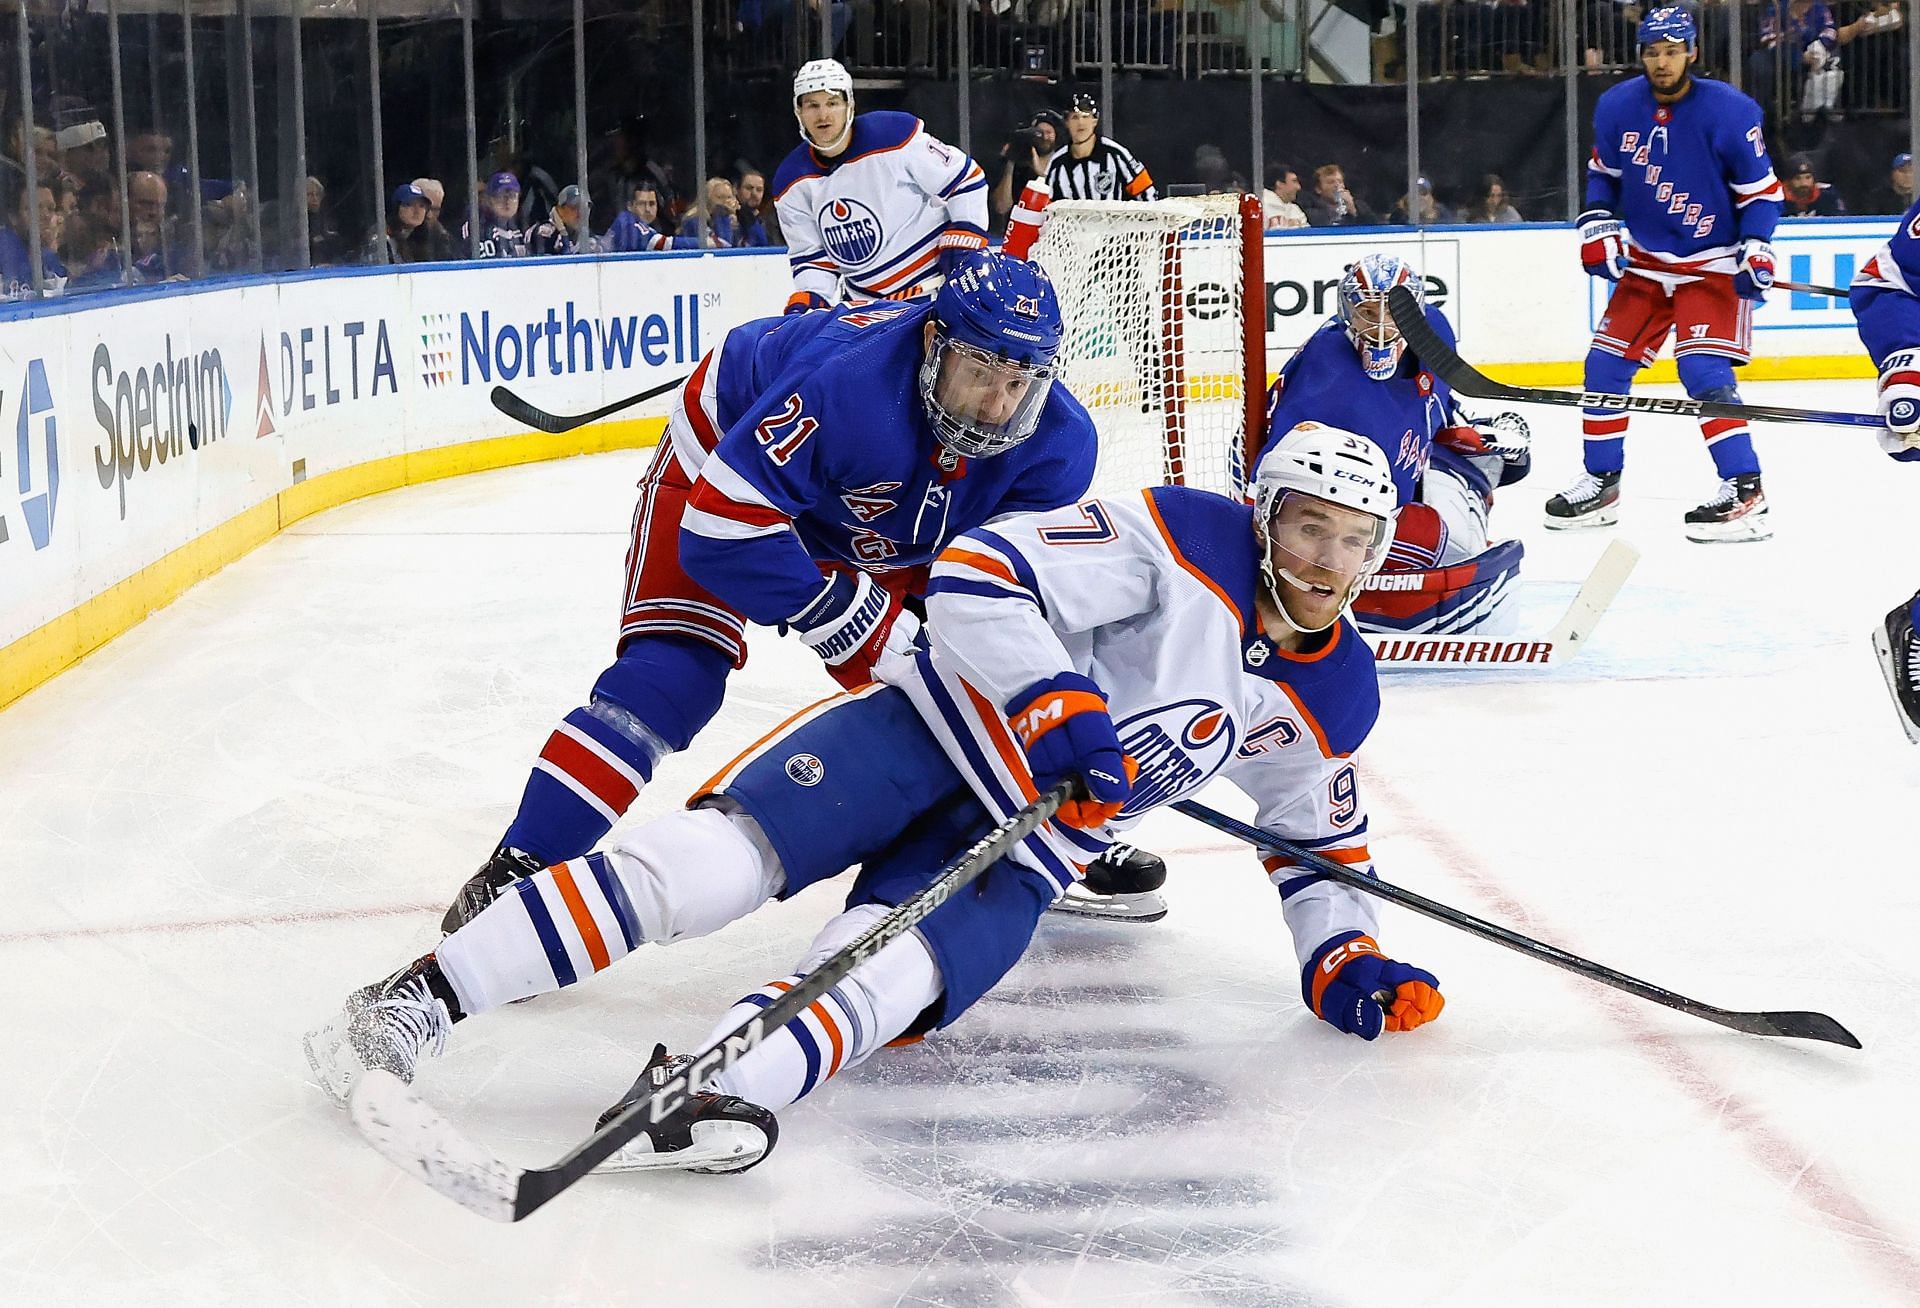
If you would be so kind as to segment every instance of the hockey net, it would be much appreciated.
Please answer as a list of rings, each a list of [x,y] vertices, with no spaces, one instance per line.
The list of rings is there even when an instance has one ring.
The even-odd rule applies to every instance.
[[[1263,421],[1266,374],[1261,210],[1257,196],[1217,195],[1152,202],[1055,201],[1049,205],[1032,258],[1046,269],[1061,300],[1066,336],[1059,356],[1062,381],[1092,415],[1102,440],[1093,491],[1108,493],[1173,482],[1239,496]]]

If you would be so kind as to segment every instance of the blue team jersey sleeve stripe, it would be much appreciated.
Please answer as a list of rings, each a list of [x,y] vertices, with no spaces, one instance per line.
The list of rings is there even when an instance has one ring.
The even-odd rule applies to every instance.
[[[988,582],[936,576],[926,587],[924,595],[929,598],[943,594],[963,594],[982,598],[1016,600],[1037,604],[1037,600],[1027,592]]]
[[[1031,565],[1018,550],[1002,535],[985,527],[976,527],[965,535],[986,543],[1005,558],[1022,584],[1032,595],[1044,616],[1047,610],[1044,598]]]
[[[515,887],[546,955],[556,983],[562,987],[573,984],[577,979],[575,970],[534,878],[525,878],[515,883]]]

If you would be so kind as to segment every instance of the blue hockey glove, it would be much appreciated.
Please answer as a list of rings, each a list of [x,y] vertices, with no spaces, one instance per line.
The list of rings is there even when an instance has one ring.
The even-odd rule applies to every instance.
[[[824,660],[828,671],[842,687],[851,690],[876,679],[876,668],[890,666],[893,659],[910,657],[920,628],[919,620],[903,609],[899,601],[864,572],[836,571],[829,575],[821,592],[807,607],[787,621],[789,627]]]
[[[1612,214],[1604,210],[1589,210],[1578,216],[1581,261],[1588,275],[1616,282],[1625,274],[1629,261],[1625,240],[1625,226]]]
[[[1887,432],[1880,437],[1883,449],[1894,458],[1906,461],[1920,460],[1920,347],[1898,351],[1889,355],[1882,366],[1879,382],[1879,410],[1885,420]]]
[[[1083,778],[1088,798],[1071,800],[1059,810],[1059,821],[1086,830],[1111,822],[1127,800],[1137,767],[1133,759],[1124,755],[1101,690],[1092,680],[1074,673],[1063,673],[1032,685],[1008,702],[1008,721],[1025,749],[1036,788],[1043,792],[1071,774]]]
[[[1315,1014],[1340,1030],[1367,1040],[1374,1040],[1382,1031],[1407,1031],[1436,1019],[1445,1005],[1435,977],[1424,970],[1386,958],[1372,939],[1361,932],[1348,932],[1334,937],[1321,946],[1303,972],[1303,995]]]
[[[1740,244],[1738,254],[1739,266],[1734,278],[1734,290],[1743,299],[1760,301],[1775,282],[1775,268],[1773,252],[1769,242],[1756,238],[1746,238]]]

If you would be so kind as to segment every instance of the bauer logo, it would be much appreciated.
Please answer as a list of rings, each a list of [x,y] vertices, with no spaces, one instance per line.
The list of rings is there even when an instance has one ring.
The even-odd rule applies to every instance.
[[[671,364],[690,367],[700,359],[699,294],[673,295],[668,312],[601,317],[582,314],[574,301],[496,315],[492,310],[420,314],[420,370],[424,383],[430,387],[532,378],[632,369],[637,359],[650,368]]]
[[[818,216],[824,244],[836,262],[844,268],[857,268],[873,258],[880,248],[883,236],[881,223],[873,211],[859,201],[846,199],[834,199],[820,209]]]
[[[1137,815],[1198,788],[1232,758],[1237,742],[1234,721],[1223,707],[1208,700],[1189,699],[1128,717],[1115,727],[1125,753],[1134,758],[1140,767],[1122,816]]]
[[[18,411],[10,480],[17,492],[21,516],[35,550],[45,549],[51,542],[60,482],[57,419],[43,361],[35,358],[28,363],[18,395]],[[7,515],[0,513],[0,544],[11,538]],[[5,473],[7,460],[0,456],[0,473]]]
[[[790,757],[785,764],[785,771],[789,778],[797,784],[806,787],[818,786],[824,777],[824,765],[818,757],[809,753],[801,753]]]

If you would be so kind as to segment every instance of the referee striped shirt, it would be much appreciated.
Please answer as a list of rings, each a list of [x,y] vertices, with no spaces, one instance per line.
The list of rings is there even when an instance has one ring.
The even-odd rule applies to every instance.
[[[1153,201],[1158,198],[1148,171],[1125,147],[1104,136],[1097,139],[1087,158],[1074,158],[1070,147],[1057,151],[1049,161],[1046,178],[1053,199]]]

